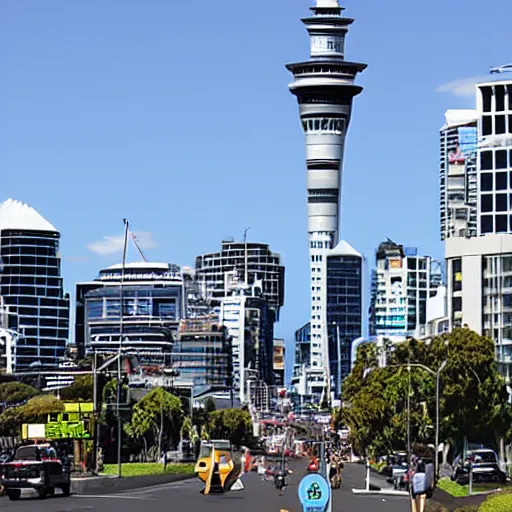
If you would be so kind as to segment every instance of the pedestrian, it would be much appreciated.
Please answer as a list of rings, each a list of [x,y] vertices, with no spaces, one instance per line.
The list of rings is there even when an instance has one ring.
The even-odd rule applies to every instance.
[[[167,452],[165,449],[162,453],[162,460],[164,472],[166,471],[167,463],[168,465],[168,459]]]
[[[412,477],[410,481],[411,489],[411,496],[412,502],[411,506],[412,512],[426,512],[426,503],[428,488],[425,462],[421,459],[417,457],[413,457],[412,462],[413,467],[412,470]]]

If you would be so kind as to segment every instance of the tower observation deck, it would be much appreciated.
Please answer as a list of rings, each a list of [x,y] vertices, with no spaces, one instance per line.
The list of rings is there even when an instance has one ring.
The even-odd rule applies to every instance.
[[[365,64],[345,61],[345,38],[353,19],[344,17],[338,0],[317,0],[316,6],[311,8],[312,14],[302,20],[307,29],[310,39],[310,58],[305,61],[286,65],[287,69],[293,74],[294,80],[289,86],[291,93],[297,96],[300,118],[305,135],[308,197],[308,225],[310,252],[312,303],[311,308],[311,366],[319,369],[328,367],[327,329],[325,311],[326,296],[324,251],[334,248],[339,240],[339,221],[341,201],[340,189],[345,137],[350,122],[353,98],[364,89],[354,82],[357,74],[367,68]]]

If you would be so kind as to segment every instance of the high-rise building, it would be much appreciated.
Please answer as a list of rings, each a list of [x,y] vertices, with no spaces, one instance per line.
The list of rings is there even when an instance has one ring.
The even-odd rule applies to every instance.
[[[345,241],[341,241],[335,248],[325,253],[326,261],[326,306],[329,343],[329,354],[331,385],[331,394],[339,399],[343,380],[351,373],[351,357],[352,341],[366,334],[366,317],[364,292],[366,285],[366,262],[363,256],[354,249]]]
[[[507,383],[512,383],[512,217],[510,213],[512,209],[512,80],[503,80],[499,75],[496,80],[478,84],[476,88],[477,124],[478,133],[477,162],[477,235],[470,238],[448,238],[445,242],[445,253],[447,269],[447,313],[450,329],[466,325],[477,332],[489,336],[495,341],[498,366]]]
[[[125,264],[122,292],[123,300],[122,324],[120,313],[122,265],[117,264],[100,271],[98,278],[90,282],[77,284],[76,299],[76,322],[75,339],[80,357],[93,352],[112,353],[119,349],[122,325],[122,346],[125,351],[131,352],[140,358],[141,366],[169,364],[173,343],[178,330],[179,320],[184,317],[184,306],[183,281],[179,266],[167,263],[138,262]]]
[[[220,304],[220,300],[229,295],[229,290],[239,282],[244,282],[252,286],[258,279],[262,284],[262,292],[269,305],[274,308],[278,317],[280,308],[284,303],[284,280],[285,270],[281,263],[280,255],[272,252],[267,244],[250,242],[236,242],[232,239],[222,240],[221,252],[203,254],[196,258],[196,281],[203,284],[204,294],[212,299],[212,304]]]
[[[3,299],[3,313],[8,319],[8,325],[2,326],[16,333],[13,357],[13,370],[17,372],[43,368],[56,369],[63,358],[69,334],[69,296],[64,293],[59,249],[60,233],[31,206],[14,200],[8,199],[0,205],[0,295]]]
[[[406,248],[388,239],[379,245],[376,254],[376,266],[372,274],[372,282],[370,314],[370,335],[386,337],[391,341],[400,341],[410,337],[418,336],[421,332],[421,326],[426,325],[426,316],[427,300],[435,294],[441,280],[440,272],[433,270],[431,256],[418,256],[416,248]]]
[[[228,333],[231,339],[233,363],[233,388],[242,403],[246,402],[248,398],[248,381],[253,380],[261,381],[268,385],[273,383],[273,362],[274,350],[273,346],[274,336],[275,311],[269,305],[262,293],[262,281],[256,281],[251,287],[242,283],[230,289],[230,295],[222,299],[219,311],[219,323],[227,328]]]
[[[311,8],[312,15],[302,20],[310,36],[310,60],[287,65],[287,69],[294,75],[294,81],[289,85],[290,90],[297,98],[301,123],[305,134],[308,198],[308,225],[310,256],[311,286],[311,364],[312,383],[323,382],[324,389],[329,388],[329,351],[326,298],[326,279],[325,264],[326,252],[337,246],[339,239],[339,220],[341,204],[341,177],[345,140],[351,116],[353,98],[362,91],[362,87],[355,84],[356,75],[365,69],[366,65],[345,60],[345,38],[353,19],[342,16],[342,8],[337,0],[317,0],[316,6]]]
[[[482,83],[478,85],[477,102],[477,108],[479,115],[479,133],[478,156],[480,181],[478,191],[478,235],[512,233],[512,216],[508,214],[512,211],[512,195],[509,193],[512,187],[512,176],[508,176],[512,168],[512,80],[505,81]]]
[[[177,340],[172,353],[172,367],[180,373],[180,378],[192,381],[194,388],[194,396],[214,391],[231,391],[233,378],[232,369],[231,345],[226,327],[222,326],[211,316],[181,320]]]
[[[445,114],[445,123],[440,131],[440,215],[441,237],[442,241],[450,237],[467,237],[476,236],[477,232],[477,122],[478,115],[476,110],[448,110]]]

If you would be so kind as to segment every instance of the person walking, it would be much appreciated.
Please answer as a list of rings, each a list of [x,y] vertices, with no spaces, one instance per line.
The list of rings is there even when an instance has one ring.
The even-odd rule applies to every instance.
[[[424,461],[418,457],[414,456],[412,460],[412,477],[410,478],[411,492],[411,497],[412,501],[411,508],[412,512],[426,512],[426,504],[428,488],[426,470],[426,465]]]

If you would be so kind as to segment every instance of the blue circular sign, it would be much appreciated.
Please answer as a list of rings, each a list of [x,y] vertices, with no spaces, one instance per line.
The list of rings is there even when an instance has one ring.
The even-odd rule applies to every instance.
[[[304,476],[299,485],[298,491],[299,499],[303,507],[304,512],[314,511],[316,512],[324,512],[330,499],[331,488],[327,480],[320,473],[312,473]]]

